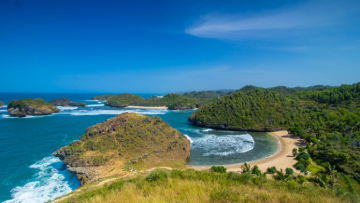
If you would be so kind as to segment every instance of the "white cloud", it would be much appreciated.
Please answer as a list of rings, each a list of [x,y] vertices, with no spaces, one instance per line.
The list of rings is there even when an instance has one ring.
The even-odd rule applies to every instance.
[[[341,22],[340,19],[347,14],[355,10],[356,6],[350,6],[354,3],[351,1],[313,1],[298,5],[294,5],[276,10],[263,12],[251,15],[241,15],[243,14],[231,15],[209,14],[201,17],[192,25],[185,30],[185,33],[199,37],[227,39],[237,39],[262,37],[276,37],[276,35],[281,33],[283,35],[283,30],[295,30],[312,28],[322,26],[336,25]]]

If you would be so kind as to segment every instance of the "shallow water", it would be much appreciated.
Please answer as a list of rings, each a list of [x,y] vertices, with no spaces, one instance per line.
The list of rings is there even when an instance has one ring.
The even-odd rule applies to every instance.
[[[29,116],[25,118],[15,118],[7,115],[6,106],[0,108],[0,162],[0,201],[13,202],[45,202],[68,193],[77,188],[80,184],[76,176],[70,173],[62,162],[50,154],[59,148],[79,139],[87,127],[101,122],[116,115],[126,112],[134,112],[145,115],[160,117],[192,140],[192,150],[189,165],[226,165],[247,162],[260,159],[274,154],[278,146],[278,140],[267,133],[251,133],[228,131],[221,131],[196,127],[189,124],[186,120],[195,110],[177,111],[142,109],[120,109],[104,106],[104,102],[90,100],[93,96],[101,94],[0,94],[0,99],[7,104],[13,99],[30,98],[43,98],[48,101],[61,97],[65,97],[75,102],[85,102],[89,105],[85,107],[60,107],[61,111],[57,114],[42,116]],[[148,99],[152,94],[138,94]]]

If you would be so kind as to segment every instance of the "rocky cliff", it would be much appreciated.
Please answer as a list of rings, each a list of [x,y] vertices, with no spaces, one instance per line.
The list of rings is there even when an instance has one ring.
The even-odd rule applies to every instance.
[[[76,141],[67,146],[61,148],[52,154],[61,159],[68,167],[70,172],[76,174],[83,185],[101,178],[112,175],[121,173],[125,171],[137,171],[155,167],[164,166],[184,165],[190,153],[190,142],[186,137],[159,118],[145,116],[134,113],[124,113],[99,124],[89,127],[79,141]]]
[[[61,110],[59,109],[53,105],[48,103],[42,99],[38,98],[39,99],[32,99],[12,100],[10,103],[7,108],[8,111],[11,116],[24,117],[28,115],[46,115],[58,112]]]
[[[56,99],[49,102],[51,104],[55,106],[69,106],[80,107],[84,107],[88,104],[84,103],[76,102],[72,102],[71,100],[64,98],[58,98],[60,99]]]
[[[5,103],[1,101],[0,102],[0,107],[5,105]]]

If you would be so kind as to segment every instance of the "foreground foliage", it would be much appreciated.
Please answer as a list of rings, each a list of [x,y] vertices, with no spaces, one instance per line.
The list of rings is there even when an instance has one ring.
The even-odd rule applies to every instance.
[[[296,177],[279,173],[277,180],[273,179],[269,179],[262,175],[254,175],[247,173],[238,174],[233,172],[227,173],[221,173],[206,171],[196,171],[191,169],[183,171],[179,170],[166,171],[158,169],[148,175],[126,180],[121,180],[94,190],[86,190],[86,187],[79,195],[73,195],[62,202],[163,202],[355,202],[358,200],[355,194],[339,185],[332,188],[323,188],[314,183],[309,181],[307,177],[301,176]]]

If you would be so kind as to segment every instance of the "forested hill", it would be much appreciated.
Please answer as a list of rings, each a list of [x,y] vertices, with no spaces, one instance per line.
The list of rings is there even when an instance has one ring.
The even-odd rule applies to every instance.
[[[193,91],[191,92],[187,92],[182,95],[184,96],[194,98],[205,98],[209,99],[216,98],[228,95],[229,95],[234,92],[232,91],[203,91],[195,92],[197,91]]]
[[[307,149],[313,160],[320,164],[326,162],[336,166],[336,169],[340,171],[358,178],[360,183],[360,87],[360,83],[350,85],[344,85],[319,91],[313,91],[291,94],[281,94],[273,91],[265,90],[256,90],[244,92],[237,92],[219,99],[199,109],[187,119],[195,125],[214,128],[243,130],[252,131],[271,131],[283,129],[287,129],[292,133],[300,136],[308,142]],[[309,163],[304,163],[306,168]]]
[[[257,90],[264,91],[268,90],[269,91],[273,91],[285,94],[291,94],[300,92],[315,91],[321,91],[327,89],[334,88],[329,86],[318,85],[307,87],[292,87],[294,88],[283,86],[279,86],[268,88],[258,87],[250,85],[247,85],[236,91],[237,92],[245,92]]]

